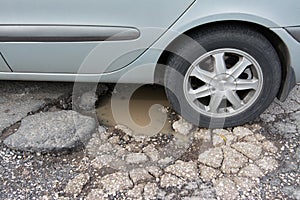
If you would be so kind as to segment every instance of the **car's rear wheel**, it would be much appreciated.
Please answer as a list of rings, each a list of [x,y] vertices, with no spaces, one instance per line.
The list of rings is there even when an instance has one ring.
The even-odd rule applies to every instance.
[[[278,91],[281,81],[281,66],[277,53],[269,41],[261,34],[247,27],[227,26],[223,26],[191,34],[190,37],[194,40],[188,40],[178,45],[169,59],[167,65],[168,67],[165,73],[165,83],[167,95],[175,111],[179,112],[184,118],[193,123],[200,126],[213,128],[230,127],[243,124],[254,119],[264,111],[271,103],[274,99]],[[202,47],[196,47],[195,42]]]

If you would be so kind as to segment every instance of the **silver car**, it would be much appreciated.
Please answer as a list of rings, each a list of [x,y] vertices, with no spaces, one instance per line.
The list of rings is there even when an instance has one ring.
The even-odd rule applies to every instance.
[[[276,97],[281,101],[285,100],[289,92],[300,79],[300,4],[298,0],[261,0],[256,2],[241,0],[218,1],[214,0],[186,0],[182,1],[160,0],[84,0],[25,0],[1,0],[0,17],[0,79],[7,80],[104,82],[139,83],[157,83],[165,86],[167,96],[173,108],[190,122],[203,127],[229,127],[242,124],[254,119],[266,109]]]

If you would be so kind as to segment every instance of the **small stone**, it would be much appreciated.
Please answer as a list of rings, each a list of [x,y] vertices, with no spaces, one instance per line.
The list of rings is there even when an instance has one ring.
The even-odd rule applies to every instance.
[[[276,153],[278,152],[278,149],[272,142],[268,141],[264,141],[262,145],[262,146],[264,150],[275,154]]]
[[[148,160],[147,156],[143,153],[132,153],[127,155],[125,160],[126,160],[127,163],[132,164],[138,164],[147,162]]]
[[[249,143],[245,142],[240,142],[233,145],[231,146],[235,149],[252,160],[257,160],[260,156],[262,152],[262,147],[260,145],[256,144]]]
[[[247,136],[243,138],[243,141],[253,143],[259,143],[259,142],[254,135],[250,135],[252,136]]]
[[[84,157],[79,163],[77,169],[77,171],[84,172],[88,170],[90,166],[90,159],[88,157]]]
[[[233,134],[237,136],[239,140],[242,139],[247,136],[252,135],[253,135],[253,133],[250,129],[243,127],[236,127],[235,129],[234,127]]]
[[[246,157],[232,148],[227,146],[223,146],[224,158],[223,163],[221,169],[223,173],[237,173],[240,168],[248,161],[247,157]]]
[[[101,189],[92,189],[91,192],[89,192],[86,198],[86,200],[97,200],[95,199],[100,200],[108,200],[107,196],[106,198],[105,195],[105,194],[103,190]]]
[[[256,165],[252,164],[250,164],[240,170],[239,175],[239,176],[253,178],[259,178],[263,176],[264,175],[260,168]]]
[[[226,144],[226,145],[230,145],[236,142],[237,140],[237,136],[234,135],[228,131],[223,129],[215,129],[213,132],[215,133],[213,137],[213,145],[216,147],[220,147]]]
[[[221,173],[221,171],[219,170],[217,170],[213,168],[202,165],[199,165],[200,175],[201,173],[201,178],[205,181],[211,181],[213,179],[217,178]]]
[[[131,139],[129,135],[124,135],[122,138],[123,141],[125,142],[129,142]]]
[[[106,144],[101,145],[98,150],[98,152],[104,153],[108,153],[112,151],[113,150],[113,146],[109,143],[104,143]]]
[[[101,169],[103,167],[109,167],[111,162],[115,161],[116,159],[116,157],[115,156],[106,154],[107,155],[102,155],[97,157],[93,160],[91,161],[91,165],[96,169]]]
[[[133,153],[137,153],[141,152],[142,148],[141,150],[141,146],[136,143],[130,143],[125,146],[125,150],[127,150],[129,152]]]
[[[221,148],[217,147],[218,148],[214,148],[210,149],[199,155],[198,159],[200,163],[216,168],[219,168],[221,166],[223,159],[223,153]]]
[[[224,142],[224,144],[229,145],[230,145],[236,142],[237,140],[237,136],[236,136],[230,132],[224,129],[217,129],[213,130],[213,132],[214,133],[218,136],[220,137],[218,139],[220,140],[221,138]]]
[[[154,162],[158,161],[160,157],[159,154],[158,150],[156,149],[154,145],[148,145],[147,147],[143,148],[143,152],[152,160],[150,161],[154,161]]]
[[[160,186],[163,188],[174,187],[176,187],[181,188],[185,182],[185,181],[171,174],[167,173],[161,176]]]
[[[143,194],[145,199],[148,200],[152,200],[157,199],[158,192],[158,188],[156,183],[147,183],[144,188],[144,192]]]
[[[123,157],[122,158],[127,154],[127,150],[121,147],[120,148],[117,146],[114,147],[116,151],[115,155],[119,157]]]
[[[278,167],[278,162],[272,157],[265,157],[261,159],[256,162],[256,163],[260,168],[266,172],[270,172],[274,170]]]
[[[219,135],[214,134],[213,137],[213,146],[216,147],[220,147],[226,144],[225,137],[225,136],[222,137]]]
[[[260,115],[261,120],[267,123],[274,122],[276,118],[274,114],[270,114],[264,113]]]
[[[172,157],[166,157],[161,159],[158,161],[158,165],[159,164],[164,166],[169,164],[173,162],[174,160],[174,158]]]
[[[87,111],[91,111],[91,110],[95,109],[95,103],[98,99],[95,93],[96,92],[92,92],[91,91],[84,93],[80,98],[78,105],[80,109]]]
[[[107,135],[106,132],[106,128],[103,126],[98,126],[97,131],[98,129],[98,133],[103,135]],[[107,139],[106,137],[105,139]]]
[[[127,197],[131,198],[132,199],[141,200],[143,199],[142,195],[144,187],[144,184],[139,184],[137,185],[132,189],[127,192]]]
[[[131,189],[133,188],[133,184],[128,175],[128,173],[122,172],[116,172],[118,173],[110,174],[109,174],[103,177],[100,181],[101,185],[102,185],[104,190],[107,191],[108,191],[109,194],[114,194],[119,191]]]
[[[262,129],[261,125],[257,124],[253,124],[252,126],[251,124],[251,128],[253,132],[257,132],[261,130]]]
[[[97,156],[99,154],[98,150],[99,148],[102,144],[102,142],[99,135],[96,133],[95,132],[92,136],[92,137],[86,145],[86,149],[88,154],[92,156]],[[100,153],[101,155],[101,152]]]
[[[180,160],[177,160],[174,165],[171,165],[166,168],[165,171],[166,172],[176,175],[176,176],[181,178],[185,180],[193,180],[198,179],[197,164],[193,162],[184,162]]]
[[[214,183],[215,191],[216,189],[216,194],[221,198],[225,200],[227,200],[236,199],[239,194],[237,190],[237,188],[235,184],[231,179],[227,178],[220,178]]]
[[[90,178],[89,174],[85,173],[87,174],[80,174],[78,175],[74,178],[68,182],[67,186],[66,186],[64,191],[68,194],[75,195],[73,196],[78,196],[81,192],[83,187],[86,185]]]
[[[112,136],[114,137],[110,137],[108,140],[108,142],[114,145],[117,145],[118,144],[120,140],[118,136]]]
[[[147,170],[142,168],[138,168],[131,170],[129,173],[129,175],[131,179],[134,183],[135,184],[137,184],[141,182],[149,181],[149,180],[153,179],[153,175],[152,177]]]
[[[264,141],[266,139],[265,136],[264,136],[261,134],[255,134],[256,139],[260,142]]]
[[[172,126],[176,133],[177,131],[180,134],[184,135],[188,135],[193,128],[193,125],[190,123],[186,121],[182,118],[181,117],[178,121],[174,122]]]
[[[207,142],[211,141],[212,135],[212,133],[210,129],[209,130],[207,129],[201,129],[198,131],[194,132],[194,138],[199,140],[203,140],[203,142]]]

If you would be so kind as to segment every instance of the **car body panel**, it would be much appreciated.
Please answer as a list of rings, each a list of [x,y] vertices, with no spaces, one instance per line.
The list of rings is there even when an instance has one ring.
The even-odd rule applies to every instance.
[[[299,82],[300,82],[300,43],[285,30],[286,29],[280,28],[273,28],[272,31],[276,33],[283,41],[286,45],[289,51],[290,55],[290,59],[291,67],[293,67],[296,75],[296,81]]]
[[[140,35],[139,39],[113,41],[77,42],[72,43],[64,42],[56,42],[52,43],[42,42],[33,43],[23,42],[4,42],[0,43],[0,49],[6,59],[9,63],[14,72],[19,72],[70,73],[101,73],[114,71],[124,67],[133,61],[159,38],[187,9],[195,0],[186,0],[171,4],[169,0],[154,0],[146,2],[135,0],[124,0],[120,1],[112,0],[88,0],[84,1],[76,0],[64,0],[66,1],[52,0],[39,1],[37,0],[16,0],[12,1],[8,0],[2,0],[0,10],[0,25],[14,25],[43,26],[64,26],[77,25],[94,26],[126,28],[130,27],[139,29]],[[101,62],[96,63],[88,69],[79,68],[84,60],[95,47],[98,47]],[[127,55],[122,57],[122,62],[111,62],[126,54]],[[146,29],[149,27],[159,27],[159,29]]]
[[[172,41],[185,32],[195,27],[214,22],[231,21],[250,22],[268,28],[280,37],[287,44],[291,59],[291,64],[295,69],[298,81],[300,81],[300,63],[299,56],[300,45],[283,27],[300,26],[300,5],[297,0],[276,1],[262,0],[256,3],[252,1],[238,0],[231,0],[224,2],[216,1],[215,3],[210,0],[182,1],[174,3],[168,0],[162,1],[152,1],[148,3],[136,0],[115,2],[106,0],[98,1],[94,0],[84,1],[60,1],[56,0],[42,1],[33,0],[27,1],[11,1],[5,0],[5,5],[0,8],[0,23],[5,24],[47,24],[92,25],[130,27],[138,28],[141,33],[141,37],[135,40],[121,41],[90,42],[58,43],[0,43],[0,49],[16,73],[0,73],[0,79],[7,79],[8,75],[12,79],[26,80],[81,81],[98,81],[101,76],[101,82],[117,82],[124,74],[128,74],[121,82],[144,83],[153,83],[156,65],[162,53]],[[12,8],[14,4],[18,9]],[[158,11],[155,4],[159,5]],[[138,77],[135,70],[139,71]],[[133,9],[129,11],[123,8]],[[101,10],[100,15],[97,8]],[[17,11],[25,17],[20,16]],[[57,8],[56,4],[61,6]]]
[[[11,72],[10,68],[9,67],[3,58],[1,52],[0,55],[0,72]]]
[[[258,24],[260,24],[268,28],[273,27],[283,27],[300,25],[300,19],[299,21],[300,13],[300,5],[298,0],[288,0],[284,1],[278,0],[261,0],[256,2],[243,0],[232,0],[220,2],[215,0],[216,3],[214,3],[210,0],[197,0],[181,20],[177,24],[178,26],[177,31],[183,31],[195,26],[208,23],[220,21],[228,21],[232,20],[252,22]]]

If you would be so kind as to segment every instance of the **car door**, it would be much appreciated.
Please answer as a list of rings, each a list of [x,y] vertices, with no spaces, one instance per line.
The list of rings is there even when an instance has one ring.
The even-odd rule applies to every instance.
[[[170,0],[84,0],[42,0],[1,0],[0,13],[0,51],[14,72],[70,73],[99,73],[115,71],[124,67],[136,59],[168,29],[187,9],[195,0],[176,1],[176,3]],[[90,61],[89,65],[83,69],[81,68],[87,57],[96,50],[98,59]]]

